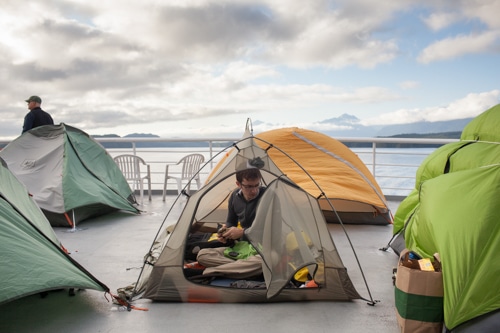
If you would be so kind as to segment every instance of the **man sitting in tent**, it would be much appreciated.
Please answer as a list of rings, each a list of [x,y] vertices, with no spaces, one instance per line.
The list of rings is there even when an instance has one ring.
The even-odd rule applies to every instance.
[[[207,268],[203,271],[203,275],[221,275],[230,278],[242,279],[256,276],[262,274],[262,259],[253,248],[246,240],[244,233],[245,229],[251,226],[255,217],[257,205],[266,188],[261,185],[262,176],[258,168],[254,168],[250,168],[236,172],[236,184],[238,188],[234,190],[229,198],[226,224],[218,231],[219,241],[225,244],[234,241],[237,243],[232,247],[206,248],[200,250],[197,256],[198,263]]]

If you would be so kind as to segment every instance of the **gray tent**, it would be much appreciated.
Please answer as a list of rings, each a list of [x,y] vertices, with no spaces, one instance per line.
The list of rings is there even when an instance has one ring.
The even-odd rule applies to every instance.
[[[53,226],[71,226],[75,227],[78,222],[91,217],[101,215],[118,210],[123,210],[135,213],[140,211],[134,206],[135,200],[132,191],[120,170],[106,151],[99,143],[80,130],[64,124],[41,126],[28,131],[10,143],[0,152],[0,156],[5,160],[9,168],[28,189]]]
[[[188,198],[186,205],[174,228],[170,227],[160,233],[145,259],[145,264],[136,284],[118,291],[122,297],[133,298],[139,296],[157,301],[202,302],[263,302],[317,300],[349,300],[362,298],[353,286],[329,232],[324,216],[317,200],[286,177],[269,157],[267,151],[255,144],[255,140],[262,140],[252,136],[247,128],[245,135],[224,158],[212,172],[204,186]],[[184,254],[188,234],[193,233],[197,230],[214,231],[217,224],[225,222],[227,199],[234,188],[235,172],[250,167],[259,167],[267,189],[260,201],[252,227],[246,230],[246,235],[263,258],[263,270],[266,288],[260,289],[249,289],[225,287],[196,283],[187,279],[183,272]],[[319,287],[309,288],[289,288],[289,282],[296,272],[306,267]],[[124,296],[124,291],[132,289],[132,293]],[[280,149],[270,145],[269,149]]]

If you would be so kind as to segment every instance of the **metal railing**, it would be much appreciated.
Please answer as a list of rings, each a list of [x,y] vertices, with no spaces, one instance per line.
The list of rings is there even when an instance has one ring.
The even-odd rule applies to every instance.
[[[370,146],[363,148],[350,147],[361,159],[370,170],[375,177],[383,192],[387,196],[393,196],[399,199],[408,195],[414,187],[416,172],[418,168],[427,156],[440,146],[450,143],[458,141],[458,139],[438,139],[394,138],[359,138],[341,137],[336,139],[347,145],[358,144]]]
[[[338,137],[334,138],[350,147],[365,164],[375,177],[383,192],[387,196],[404,197],[413,189],[416,171],[423,160],[438,146],[458,141],[458,139],[422,139],[400,138],[371,138]],[[95,138],[99,142],[105,146],[109,154],[113,157],[120,154],[135,154],[140,156],[151,166],[152,186],[154,191],[161,191],[163,187],[165,168],[166,164],[174,164],[183,156],[190,153],[202,153],[205,157],[205,161],[211,161],[200,174],[203,182],[219,158],[211,159],[240,138],[213,138],[189,139],[183,138],[176,139],[154,138]],[[180,170],[170,167],[169,171],[175,176]],[[173,190],[176,188],[174,183],[168,187]],[[9,141],[0,141],[0,144],[7,144]],[[412,148],[407,148],[409,144]],[[433,148],[428,146],[433,144]]]

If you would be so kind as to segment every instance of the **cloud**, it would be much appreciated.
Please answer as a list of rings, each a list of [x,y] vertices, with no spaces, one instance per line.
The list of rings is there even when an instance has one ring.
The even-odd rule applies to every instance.
[[[476,27],[480,27],[484,30],[495,30],[500,28],[500,24],[497,13],[500,12],[500,3],[496,0],[457,0],[455,1],[436,1],[428,4],[428,15],[423,17],[422,20],[428,27],[434,31],[442,30],[460,22],[465,22],[469,24],[474,24]],[[421,2],[417,2],[414,4],[421,4]]]
[[[199,61],[217,63],[243,57],[273,61],[277,63],[300,66],[323,65],[338,67],[349,65],[373,66],[393,58],[398,48],[393,40],[378,40],[369,33],[379,28],[396,8],[365,3],[363,8],[347,4],[345,8],[332,8],[325,2],[296,2],[264,1],[260,2],[194,1],[185,3],[150,1],[146,0],[138,3],[127,2],[125,6],[111,6],[105,2],[92,1],[80,4],[76,3],[77,8],[71,11],[62,1],[33,6],[31,14],[22,14],[26,20],[9,20],[14,27],[8,30],[32,37],[18,42],[15,52],[20,62],[29,62],[35,59],[43,66],[70,66],[72,60],[85,56],[93,60],[109,57],[109,61],[141,60],[141,53],[152,53],[169,59],[193,62]],[[64,57],[52,57],[54,50],[64,50]],[[20,14],[20,9],[12,5],[11,13]],[[356,36],[365,36],[362,40]]]
[[[459,12],[439,12],[437,13],[432,13],[427,17],[423,19],[424,23],[431,29],[434,31],[438,31],[450,26],[455,23],[459,21],[462,17]]]
[[[447,29],[447,37],[433,42],[422,50],[417,59],[419,62],[427,64],[436,61],[451,59],[470,54],[488,53],[497,54],[500,47],[500,23],[496,14],[500,11],[500,2],[496,0],[460,0],[451,2],[438,2],[432,6],[437,10],[432,12],[426,17],[422,18],[427,27],[436,32]],[[466,33],[461,29],[452,29],[453,26],[457,26],[460,22],[471,27],[471,31]]]
[[[485,24],[488,28],[493,29],[500,29],[500,22],[498,19],[498,14],[500,11],[500,2],[496,0],[460,0],[460,8],[465,16],[468,20],[472,20],[476,19]],[[455,6],[455,2],[451,2],[450,5]]]
[[[85,130],[122,132],[139,128],[144,132],[160,129],[167,133],[197,126],[192,132],[208,131],[204,127],[211,123],[224,124],[228,128],[247,116],[261,117],[271,123],[306,124],[346,112],[392,109],[405,100],[398,93],[398,83],[414,101],[419,99],[417,93],[425,88],[426,82],[413,72],[415,59],[409,59],[409,66],[402,70],[397,65],[407,52],[402,17],[411,17],[415,8],[431,13],[424,20],[433,31],[442,31],[468,20],[480,22],[481,29],[464,29],[462,33],[434,42],[421,52],[419,60],[426,64],[476,52],[493,52],[498,42],[498,21],[492,13],[496,5],[492,2],[467,1],[428,3],[412,0],[377,2],[366,0],[311,1],[273,0],[192,0],[164,1],[160,0],[124,1],[118,7],[114,2],[91,0],[56,0],[52,1],[5,1],[0,14],[0,109],[3,121],[8,123],[0,134],[3,138],[18,135],[26,107],[23,99],[32,94],[42,95],[43,107],[52,114],[56,122],[65,122]],[[421,50],[422,40],[411,46]],[[407,77],[415,80],[402,82]]]
[[[492,53],[496,51],[500,37],[500,30],[498,31],[490,31],[478,34],[461,35],[453,38],[447,38],[432,44],[423,50],[418,57],[419,62],[427,64],[435,61],[446,60],[468,54],[476,54],[488,52]]]
[[[459,119],[472,118],[477,116],[491,107],[499,103],[500,90],[492,90],[492,91],[481,93],[471,93],[464,97],[445,106],[439,107],[418,108],[410,109],[401,109],[394,112],[387,113],[371,118],[364,119],[360,122],[365,125],[380,125],[403,124],[426,121],[432,122]]]
[[[399,84],[399,86],[403,89],[407,90],[408,89],[412,89],[417,88],[420,84],[419,82],[415,81],[407,80],[409,81],[404,81]]]

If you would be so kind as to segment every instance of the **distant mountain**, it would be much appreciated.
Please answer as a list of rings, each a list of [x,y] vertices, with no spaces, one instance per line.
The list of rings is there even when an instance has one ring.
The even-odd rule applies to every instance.
[[[161,138],[157,135],[156,135],[149,133],[131,133],[133,134],[129,134],[123,137],[127,138]]]
[[[379,130],[378,136],[384,136],[410,133],[421,134],[439,133],[448,132],[461,132],[463,129],[473,118],[465,118],[467,119],[462,119],[446,121],[430,122],[418,122],[409,124],[395,125],[390,125],[386,126]]]
[[[384,126],[365,126],[360,123],[360,119],[355,116],[347,114],[342,114],[341,116],[333,118],[326,119],[320,122],[320,124],[328,124],[333,125],[340,128],[335,130],[323,131],[323,133],[333,137],[373,137],[377,135],[377,132]]]
[[[321,121],[319,122],[324,124],[325,123],[334,124],[340,126],[351,126],[359,124],[360,122],[359,118],[355,116],[347,114],[342,114],[340,117],[332,118]]]
[[[105,148],[132,148],[132,144],[131,143],[113,142],[101,142],[101,145]],[[105,135],[93,135],[90,137],[95,138],[121,138],[121,137],[115,134],[107,134]]]
[[[448,121],[428,122],[418,122],[406,124],[390,125],[381,125],[365,126],[360,124],[360,120],[356,117],[348,114],[344,114],[339,117],[327,119],[319,122],[323,124],[331,124],[341,127],[336,130],[324,131],[325,134],[335,137],[384,137],[411,133],[414,134],[427,134],[453,132],[461,132],[463,129],[473,118],[468,118]]]
[[[180,147],[208,147],[210,143],[206,142],[191,142],[187,141],[185,142],[180,141],[176,142],[136,142],[135,146],[139,148],[157,148]],[[132,143],[112,142],[100,142],[105,148],[132,148]],[[123,138],[160,138],[160,136],[154,134],[136,133],[125,135]],[[105,135],[93,135],[92,138],[122,138],[115,134],[107,134]],[[217,146],[224,147],[230,146],[233,142],[227,142],[213,143],[213,146]]]
[[[457,131],[455,132],[449,132],[431,133],[421,134],[413,133],[405,134],[401,134],[390,136],[387,137],[390,138],[423,138],[444,139],[460,139],[462,133],[461,131]]]
[[[327,135],[334,137],[396,137],[417,138],[421,137],[430,138],[459,138],[463,129],[473,118],[434,122],[417,122],[408,124],[392,125],[383,125],[365,126],[361,124],[359,119],[355,116],[347,114],[343,114],[338,117],[326,119],[320,122],[322,124],[331,124],[339,127],[339,129],[321,132]],[[206,147],[209,143],[197,142],[137,142],[136,147]],[[161,138],[157,135],[148,133],[132,133],[123,137],[126,138]],[[105,148],[132,148],[131,143],[115,143],[102,143]],[[120,138],[120,136],[112,133],[107,135],[95,135],[94,138]],[[232,141],[218,143],[218,146],[225,147],[231,145]],[[264,122],[258,120],[252,123],[255,126]]]

